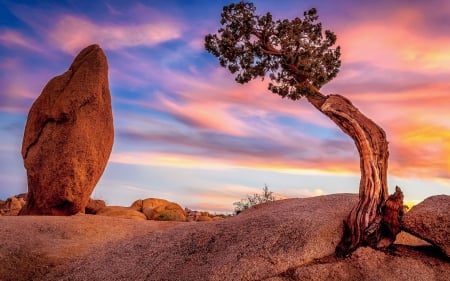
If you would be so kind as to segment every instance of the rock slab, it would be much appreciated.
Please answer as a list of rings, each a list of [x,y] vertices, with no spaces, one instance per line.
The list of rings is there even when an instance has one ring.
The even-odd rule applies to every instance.
[[[313,262],[315,259],[333,255],[343,231],[343,221],[358,200],[358,196],[351,194],[338,194],[311,198],[282,200],[259,205],[245,211],[235,217],[215,222],[182,223],[166,232],[156,233],[151,236],[145,234],[117,245],[104,253],[99,253],[99,258],[92,262],[80,261],[84,266],[74,265],[74,271],[64,271],[64,277],[55,277],[56,280],[80,280],[88,276],[93,280],[171,280],[196,281],[201,280],[218,281],[251,280],[265,280],[299,266]],[[125,249],[136,249],[145,254],[129,256]],[[100,266],[106,259],[108,267]]]
[[[342,222],[358,199],[357,195],[342,194],[303,199],[282,200],[257,206],[234,217],[214,222],[176,222],[144,221],[87,215],[64,217],[31,216],[13,217],[0,216],[0,235],[3,239],[0,244],[0,280],[66,280],[74,281],[97,280],[120,281],[125,280],[148,281],[222,281],[226,280],[271,281],[301,281],[305,280],[322,281],[334,280],[345,281],[361,280],[376,281],[386,280],[399,281],[447,281],[450,274],[450,264],[443,254],[434,247],[422,245],[418,247],[396,245],[396,253],[384,252],[362,247],[356,250],[351,257],[343,259],[336,258],[333,252],[342,234]]]
[[[25,129],[22,147],[22,154],[27,172],[28,188],[27,204],[21,211],[20,215],[70,215],[83,212],[92,192],[104,171],[111,152],[114,138],[113,120],[108,78],[108,68],[106,56],[98,45],[91,45],[82,50],[65,73],[50,80],[32,106],[29,112]]]
[[[403,219],[402,226],[404,230],[438,247],[450,258],[450,196],[446,195],[436,195],[428,198],[414,207],[408,212],[405,215]]]

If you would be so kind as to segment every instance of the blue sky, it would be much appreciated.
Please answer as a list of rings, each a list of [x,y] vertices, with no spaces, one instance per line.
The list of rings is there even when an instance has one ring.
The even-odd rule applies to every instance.
[[[103,199],[110,205],[129,205],[138,198],[156,197],[178,202],[184,207],[220,212],[233,210],[232,203],[249,194],[259,192],[265,184],[281,197],[301,197],[342,192],[357,193],[359,182],[359,158],[351,139],[304,100],[295,102],[281,99],[267,91],[267,82],[257,80],[245,85],[235,84],[233,76],[219,66],[218,61],[203,49],[203,37],[218,30],[222,7],[231,1],[0,1],[0,199],[27,191],[26,174],[20,153],[23,132],[29,108],[51,78],[64,72],[81,49],[93,43],[100,44],[108,57],[110,88],[112,96],[115,131],[115,144],[106,170],[92,196]],[[342,50],[342,66],[338,77],[322,88],[323,94],[338,93],[347,97],[362,111],[385,129],[390,143],[389,186],[391,193],[396,184],[401,185],[407,201],[419,201],[430,195],[450,193],[450,62],[450,5],[448,1],[287,1],[255,1],[258,13],[271,12],[275,18],[291,18],[302,15],[305,10],[316,7],[324,27],[335,32]]]

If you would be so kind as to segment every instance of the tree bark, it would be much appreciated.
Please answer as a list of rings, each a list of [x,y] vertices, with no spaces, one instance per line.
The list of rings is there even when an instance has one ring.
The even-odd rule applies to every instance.
[[[335,250],[338,256],[347,256],[352,252],[360,245],[368,245],[376,247],[378,242],[382,239],[381,229],[381,223],[383,216],[383,208],[388,196],[387,181],[388,153],[388,144],[384,130],[360,112],[349,100],[342,96],[338,95],[332,95],[326,96],[322,94],[316,89],[312,89],[310,94],[306,95],[307,100],[321,112],[327,116],[335,123],[348,135],[353,139],[360,156],[360,163],[361,177],[359,189],[359,202],[351,211],[344,223],[344,234],[341,241]]]

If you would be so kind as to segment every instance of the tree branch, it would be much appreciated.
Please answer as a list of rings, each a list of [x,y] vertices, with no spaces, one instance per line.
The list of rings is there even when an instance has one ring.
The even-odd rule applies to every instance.
[[[262,48],[261,46],[261,50],[264,54],[269,55],[278,56],[278,57],[282,56],[282,52],[281,51],[277,49],[266,40],[267,36],[268,35],[264,35],[262,32],[255,30],[257,29],[253,29],[251,33],[253,35],[258,38],[261,42]],[[293,76],[298,83],[302,83],[306,81],[308,78],[306,75],[293,64],[287,64],[286,66]]]
[[[306,81],[307,81],[308,77],[304,74],[304,72],[298,69],[295,65],[291,64],[287,64],[287,67],[294,77],[295,79],[298,83],[302,83]]]
[[[263,33],[258,31],[255,29],[253,29],[251,33],[252,34],[258,38],[262,43],[262,46],[261,51],[266,54],[268,55],[281,56],[281,51],[277,49],[267,42],[266,37],[268,36],[263,35]]]

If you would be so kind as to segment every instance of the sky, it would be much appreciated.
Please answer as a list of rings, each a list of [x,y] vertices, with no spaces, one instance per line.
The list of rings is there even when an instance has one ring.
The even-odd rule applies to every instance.
[[[265,184],[280,198],[305,197],[337,193],[357,193],[360,179],[359,158],[352,140],[304,99],[293,101],[280,98],[267,90],[267,81],[256,80],[244,85],[234,82],[234,76],[220,66],[216,58],[204,50],[204,35],[216,32],[220,25],[220,12],[231,1],[174,1],[170,0],[136,1],[10,1],[0,0],[0,199],[27,191],[26,173],[20,152],[27,115],[31,105],[51,78],[65,72],[77,54],[86,46],[97,42],[108,57],[110,86],[115,128],[115,143],[106,169],[91,197],[107,201],[108,205],[128,206],[139,198],[164,198],[191,209],[215,212],[231,212],[235,201],[255,193],[260,193]],[[304,11],[316,7],[324,29],[335,32],[342,54],[342,65],[338,76],[321,89],[322,94],[342,94],[386,131],[390,153],[388,173],[389,193],[394,193],[395,184],[401,186],[407,202],[418,202],[429,196],[450,193],[450,0],[311,1],[278,0],[254,2],[259,15],[270,11],[275,19],[301,17]]]

